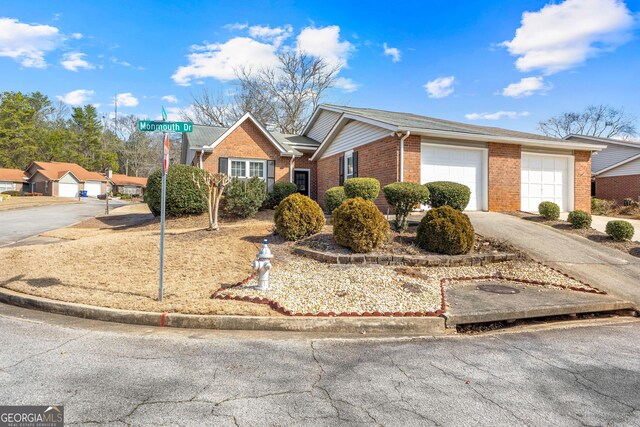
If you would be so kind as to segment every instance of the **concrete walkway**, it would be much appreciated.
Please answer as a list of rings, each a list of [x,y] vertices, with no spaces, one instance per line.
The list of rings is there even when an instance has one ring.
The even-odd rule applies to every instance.
[[[640,220],[602,216],[592,215],[592,228],[604,233],[606,232],[606,225],[609,221],[616,220],[623,220],[628,222],[632,224],[634,228],[635,233],[632,240],[640,242]],[[566,221],[569,213],[561,213],[559,218]]]
[[[504,214],[488,212],[469,212],[468,214],[478,234],[489,237],[507,241],[527,253],[536,260],[558,269],[586,283],[630,301],[640,308],[640,258],[636,257],[591,241],[582,237],[562,232],[547,226]]]

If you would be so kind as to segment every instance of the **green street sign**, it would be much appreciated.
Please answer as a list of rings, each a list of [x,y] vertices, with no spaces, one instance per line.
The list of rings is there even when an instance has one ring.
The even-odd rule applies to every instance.
[[[138,120],[138,131],[146,131],[153,132],[151,131],[172,132],[193,132],[193,122],[166,122],[160,121],[142,120]]]

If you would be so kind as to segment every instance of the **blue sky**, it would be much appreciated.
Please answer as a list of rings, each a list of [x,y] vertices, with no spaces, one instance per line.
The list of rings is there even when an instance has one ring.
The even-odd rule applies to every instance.
[[[119,112],[156,117],[162,104],[171,113],[188,107],[192,93],[198,93],[203,85],[221,94],[233,89],[232,69],[239,64],[260,66],[272,64],[274,54],[283,49],[300,49],[341,66],[339,85],[328,94],[326,102],[415,113],[452,120],[535,132],[537,121],[566,110],[579,110],[592,103],[603,103],[623,108],[640,119],[640,42],[638,38],[640,0],[490,1],[440,1],[381,3],[362,7],[363,2],[242,1],[238,2],[184,1],[177,4],[149,1],[77,2],[73,1],[3,2],[0,14],[0,91],[39,91],[72,104],[95,103],[103,113],[111,112],[114,94],[120,94]]]

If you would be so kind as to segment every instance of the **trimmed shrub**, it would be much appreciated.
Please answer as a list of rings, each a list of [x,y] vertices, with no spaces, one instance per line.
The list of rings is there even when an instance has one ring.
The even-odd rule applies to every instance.
[[[9,200],[12,196],[7,194],[1,193],[0,194],[0,201]]]
[[[192,166],[174,164],[169,167],[167,175],[166,202],[166,214],[169,216],[178,216],[204,213],[207,209],[206,188],[202,176],[202,170]],[[161,190],[162,174],[161,170],[156,170],[148,177],[146,195],[146,200],[150,210],[156,216],[160,215],[161,207]],[[194,181],[194,175],[196,180],[200,180],[200,189]]]
[[[323,211],[317,203],[308,197],[298,193],[295,193],[287,197],[278,204],[275,209],[274,219],[276,227],[276,233],[287,240],[294,241],[310,236],[319,232],[325,224],[325,219]]]
[[[290,195],[298,192],[296,184],[289,182],[280,182],[274,184],[272,191],[269,196],[265,205],[269,208],[273,208],[279,204],[283,200]]]
[[[335,241],[341,246],[348,247],[356,252],[363,253],[370,252],[386,240],[387,235],[389,228],[389,223],[372,201],[358,197],[348,199],[333,211],[333,233]]]
[[[333,187],[327,190],[324,195],[324,204],[326,212],[330,214],[346,200],[347,198],[345,194],[344,187],[339,186],[337,187]]]
[[[604,213],[603,208],[603,200],[595,197],[591,197],[591,212],[595,214],[600,214]]]
[[[0,194],[1,194],[10,195],[8,196],[16,197],[21,195],[21,193],[20,191],[12,190],[7,190],[9,191],[5,191],[1,193]]]
[[[569,213],[567,220],[572,226],[572,227],[577,229],[584,228],[588,228],[591,226],[592,218],[590,214],[584,211],[580,210],[576,210]]]
[[[538,207],[538,212],[547,220],[558,220],[560,213],[560,209],[558,205],[552,202],[546,201],[540,203]]]
[[[407,218],[413,208],[420,204],[424,204],[428,201],[429,191],[427,187],[416,183],[406,182],[397,182],[388,185],[383,188],[383,193],[387,202],[395,209],[395,217],[394,226],[396,230],[401,231],[406,230],[408,225]]]
[[[244,218],[247,218],[255,215],[263,205],[268,196],[265,183],[260,177],[253,177],[247,180],[237,178],[233,178],[225,188],[223,209],[226,213]]]
[[[380,192],[380,182],[374,178],[351,178],[344,181],[344,191],[347,198],[354,198],[359,197],[368,200],[375,200],[378,196]]]
[[[607,235],[618,241],[629,240],[633,238],[634,232],[634,228],[632,224],[626,221],[622,220],[612,220],[607,223],[605,231]]]
[[[416,244],[427,251],[450,255],[465,254],[469,252],[473,247],[475,240],[475,231],[468,217],[459,211],[449,206],[444,206],[429,210],[421,221],[417,229]]]
[[[469,203],[471,193],[470,188],[462,184],[446,181],[438,181],[425,184],[429,191],[429,204],[432,208],[436,208],[447,205],[457,210],[462,211],[466,208]]]

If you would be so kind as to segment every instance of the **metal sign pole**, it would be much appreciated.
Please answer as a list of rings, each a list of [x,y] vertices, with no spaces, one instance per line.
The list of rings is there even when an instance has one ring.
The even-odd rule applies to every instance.
[[[163,299],[163,284],[164,262],[164,248],[165,226],[166,189],[166,178],[168,166],[168,161],[165,144],[168,136],[166,132],[163,133],[162,156],[163,160],[162,177],[161,200],[161,219],[160,242],[160,264],[159,287],[158,299],[161,303]]]

